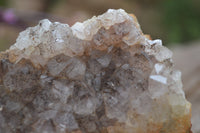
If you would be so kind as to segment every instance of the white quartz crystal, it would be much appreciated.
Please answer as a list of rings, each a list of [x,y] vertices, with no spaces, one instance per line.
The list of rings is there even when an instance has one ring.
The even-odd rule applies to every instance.
[[[160,75],[151,75],[150,78],[158,82],[165,84],[167,83],[167,78]]]
[[[172,52],[167,48],[163,46],[161,40],[150,40],[143,34],[135,17],[121,9],[115,10],[110,8],[105,14],[96,17],[96,16],[82,23],[78,22],[71,27],[66,24],[44,20],[40,21],[37,26],[28,28],[19,35],[15,44],[11,46],[9,50],[0,53],[0,133],[105,133],[189,133],[191,126],[190,120],[191,114],[191,104],[186,100],[181,79],[181,72],[176,70],[173,65],[172,56]]]

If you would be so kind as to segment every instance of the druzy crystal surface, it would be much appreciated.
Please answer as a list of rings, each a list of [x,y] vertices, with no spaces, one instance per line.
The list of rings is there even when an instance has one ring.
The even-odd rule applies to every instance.
[[[71,27],[66,24],[62,24],[57,22],[52,23],[48,20],[42,20],[36,27],[31,27],[20,33],[15,44],[10,47],[7,51],[0,53],[0,132],[3,133],[189,133],[191,126],[190,118],[191,116],[191,105],[186,99],[182,89],[181,72],[174,69],[172,59],[172,52],[167,48],[163,46],[161,40],[151,40],[148,36],[143,34],[137,21],[134,15],[127,14],[123,9],[115,10],[110,9],[104,14],[81,23],[76,23]]]

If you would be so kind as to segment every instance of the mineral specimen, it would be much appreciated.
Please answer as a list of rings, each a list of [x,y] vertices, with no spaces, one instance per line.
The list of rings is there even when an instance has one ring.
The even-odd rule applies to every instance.
[[[0,131],[2,133],[189,133],[191,126],[190,118],[191,116],[191,105],[185,98],[182,88],[181,77],[181,73],[174,69],[172,59],[172,52],[162,45],[161,40],[151,40],[148,36],[143,34],[137,21],[134,15],[127,14],[123,9],[115,10],[110,9],[104,14],[81,23],[77,23],[70,27],[66,24],[62,24],[57,22],[53,23],[48,20],[41,20],[37,26],[29,28],[20,33],[15,44],[11,46],[9,50],[0,53],[0,59]]]

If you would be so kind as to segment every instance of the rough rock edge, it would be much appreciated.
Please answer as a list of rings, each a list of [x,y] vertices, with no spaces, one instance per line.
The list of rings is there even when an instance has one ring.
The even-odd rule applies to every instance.
[[[131,40],[131,39],[136,38],[140,40],[141,45],[145,45],[145,52],[149,53],[150,54],[154,53],[156,54],[153,54],[158,61],[161,62],[167,59],[171,59],[172,55],[172,53],[166,48],[162,46],[162,44],[161,40],[155,40],[153,41],[149,39],[144,35],[142,33],[136,20],[132,17],[127,14],[123,10],[119,9],[121,10],[108,10],[108,12],[98,17],[94,17],[91,19],[82,23],[77,23],[73,26],[70,29],[68,25],[63,25],[67,27],[68,27],[69,30],[75,38],[76,39],[82,41],[86,41],[86,43],[81,42],[80,44],[86,44],[92,40],[94,35],[99,31],[99,29],[103,27],[103,28],[108,29],[113,25],[117,25],[124,22],[131,22],[131,23],[136,30],[138,34],[137,35],[139,36],[131,36],[134,35],[129,33],[129,34],[123,37],[123,41],[128,45],[131,46],[137,43],[135,40]],[[36,47],[37,49],[37,45],[29,45],[21,46],[20,39],[24,34],[21,32],[19,37],[16,43],[6,52],[1,54],[1,59],[9,57],[9,60],[14,63],[15,62],[16,63],[23,58],[26,58],[31,59],[32,54],[31,52],[35,50]],[[118,15],[122,15],[124,19],[120,19],[119,21],[114,20],[115,23],[106,23],[98,22],[101,21],[107,15],[114,15],[111,13],[115,13]],[[150,47],[154,46],[155,45],[162,47],[164,50],[168,51],[169,55],[162,55],[162,53],[158,54],[151,49]],[[52,24],[49,20],[44,20],[40,22],[38,26],[40,26],[42,22],[43,23],[47,23],[44,27],[44,31],[48,30],[48,23],[51,25]],[[83,50],[78,53],[72,54],[70,55],[72,56],[84,54],[86,47],[83,47]],[[58,53],[54,51],[53,53],[49,53],[47,57],[47,59],[61,53]],[[93,31],[90,33],[83,33],[83,31]],[[94,24],[94,27],[90,27],[90,24]],[[57,23],[53,23],[54,25],[61,24],[56,22]],[[24,54],[24,56],[20,57],[18,56],[22,54]],[[190,110],[190,106],[187,106],[188,110]],[[92,45],[90,44],[88,45],[84,45],[87,46]],[[29,44],[33,44],[35,43],[31,43]],[[90,30],[93,29],[94,31]],[[28,29],[26,30],[31,30],[29,29]],[[23,32],[26,33],[26,31]],[[118,127],[115,128],[118,129]],[[38,45],[40,44],[39,42]]]
[[[128,25],[127,30],[129,30],[127,34],[123,36],[123,40],[125,44],[129,45],[133,45],[139,42],[144,42],[143,45],[154,43],[159,43],[162,45],[160,40],[153,41],[153,42],[148,39],[142,32],[136,18],[131,15],[127,14],[124,10],[120,9],[116,10],[110,9],[105,13],[97,17],[95,15],[93,18],[86,21],[82,23],[78,22],[71,27],[69,25],[56,22],[53,23],[46,19],[40,21],[38,25],[34,27],[27,28],[25,31],[21,32],[14,45],[13,44],[7,52],[10,52],[10,61],[16,63],[23,58],[32,59],[32,56],[40,56],[44,62],[43,64],[39,63],[40,65],[44,65],[47,60],[52,57],[59,54],[64,54],[68,56],[72,56],[81,55],[90,47],[95,47],[91,42],[94,38],[95,34],[102,28],[108,29],[113,26],[118,26],[123,23],[127,23]],[[66,32],[65,37],[58,37],[54,36],[53,30],[56,30],[56,28],[62,28],[62,32]],[[55,43],[49,44],[48,40],[41,39],[50,36],[55,37]],[[76,46],[69,45],[76,40]],[[99,47],[105,47],[100,44],[95,44]],[[39,31],[39,33],[35,33],[34,31]],[[66,39],[72,39],[67,42]],[[65,41],[65,45],[61,43]],[[33,63],[37,64],[37,61]],[[55,33],[58,34],[63,34],[61,33]],[[117,32],[114,34],[118,34]]]

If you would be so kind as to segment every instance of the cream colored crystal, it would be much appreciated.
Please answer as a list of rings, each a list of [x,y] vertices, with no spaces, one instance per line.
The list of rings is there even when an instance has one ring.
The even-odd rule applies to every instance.
[[[185,99],[185,95],[182,89],[181,72],[174,69],[172,59],[172,52],[162,45],[162,40],[150,40],[147,36],[143,34],[137,21],[133,15],[128,14],[122,9],[116,10],[110,9],[102,15],[92,18],[82,23],[78,22],[71,27],[66,24],[62,24],[57,22],[52,23],[48,20],[42,20],[36,27],[31,27],[20,33],[15,44],[10,47],[10,49],[0,54],[0,82],[2,86],[0,89],[0,132],[5,133],[27,132],[30,133],[127,133],[189,133],[191,126],[190,120],[191,114],[191,104]]]

